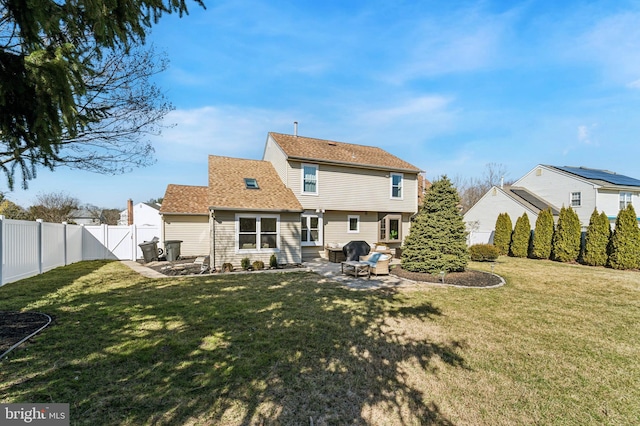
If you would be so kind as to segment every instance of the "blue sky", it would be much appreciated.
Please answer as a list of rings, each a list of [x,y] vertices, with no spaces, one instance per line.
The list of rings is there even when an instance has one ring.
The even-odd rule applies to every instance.
[[[29,190],[7,193],[8,198],[25,207],[33,204],[38,193],[63,191],[85,202],[108,208],[124,208],[129,197],[137,202],[163,196],[167,184],[207,185],[207,154],[261,159],[268,131],[293,133],[293,121],[299,121],[299,135],[381,147],[423,169],[431,181],[445,174],[453,179],[481,178],[489,162],[506,166],[508,179],[517,179],[538,164],[598,167],[640,179],[640,2],[636,1],[376,1],[302,1],[260,0],[206,1],[206,11],[191,3],[188,17],[166,16],[153,28],[147,41],[168,55],[170,67],[156,79],[175,108],[166,121],[177,125],[153,140],[157,163],[117,177],[70,170],[40,171],[37,180],[29,182]],[[0,191],[7,191],[2,181]]]

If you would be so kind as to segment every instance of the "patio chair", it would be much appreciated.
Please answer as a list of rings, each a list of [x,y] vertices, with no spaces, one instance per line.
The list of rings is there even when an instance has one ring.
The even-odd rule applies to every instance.
[[[389,275],[389,264],[391,259],[391,255],[375,252],[368,255],[360,257],[360,260],[366,262],[370,265],[370,273],[377,275]]]

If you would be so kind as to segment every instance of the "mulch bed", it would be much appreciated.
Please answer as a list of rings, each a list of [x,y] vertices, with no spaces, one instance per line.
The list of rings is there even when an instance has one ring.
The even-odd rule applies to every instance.
[[[28,312],[0,312],[0,354],[2,354],[20,341],[45,325],[50,321],[44,314]]]
[[[502,283],[501,278],[493,274],[487,272],[472,270],[467,270],[463,272],[450,272],[445,274],[444,279],[444,284],[472,287],[490,287],[498,285]],[[390,269],[390,274],[403,278],[416,281],[435,283],[442,283],[442,277],[438,274],[420,273],[403,270],[400,265],[396,265]]]

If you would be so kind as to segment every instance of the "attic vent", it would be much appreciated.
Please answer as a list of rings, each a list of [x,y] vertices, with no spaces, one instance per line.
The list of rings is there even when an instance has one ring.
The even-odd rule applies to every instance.
[[[256,179],[254,178],[244,178],[245,185],[247,189],[259,189],[259,187]]]
[[[334,142],[328,142],[328,145],[331,146],[336,146],[338,145]]]
[[[495,188],[493,188],[492,192],[492,196],[496,196],[497,194],[497,189]]]
[[[536,171],[536,176],[541,176],[542,174],[542,169],[540,168],[539,167]]]

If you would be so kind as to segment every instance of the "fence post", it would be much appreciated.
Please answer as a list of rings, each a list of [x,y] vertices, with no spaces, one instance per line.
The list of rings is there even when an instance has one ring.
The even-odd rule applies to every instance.
[[[136,261],[137,259],[137,228],[135,224],[132,224],[131,227],[132,244],[131,251],[131,260]]]
[[[38,223],[37,239],[38,261],[39,274],[43,274],[43,263],[44,259],[43,248],[43,219],[36,219],[37,225]]]
[[[68,252],[67,254],[68,248],[68,244],[67,237],[68,239],[67,230],[67,223],[68,222],[64,221],[62,222],[63,228],[62,230],[63,234],[63,240],[64,260],[64,266],[68,265]]]
[[[3,269],[4,263],[4,236],[3,238],[4,232],[4,221],[5,217],[4,215],[0,215],[0,286],[4,285],[4,267]]]

